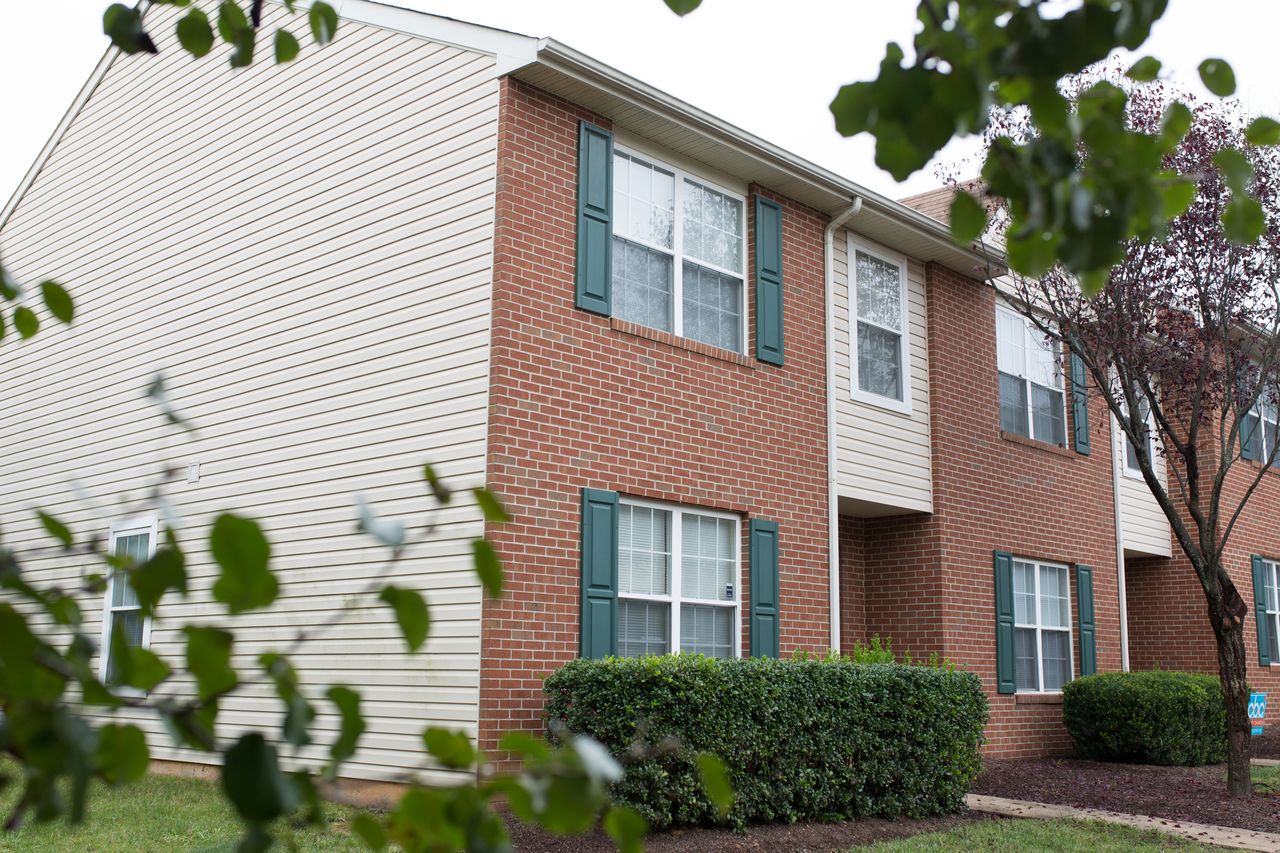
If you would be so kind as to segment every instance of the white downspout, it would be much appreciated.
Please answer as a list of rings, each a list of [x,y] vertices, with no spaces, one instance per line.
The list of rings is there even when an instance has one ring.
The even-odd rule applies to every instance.
[[[830,649],[839,651],[841,646],[839,522],[837,486],[838,478],[838,456],[836,448],[836,399],[834,289],[834,234],[843,224],[860,212],[863,202],[862,196],[855,196],[851,207],[831,220],[824,232],[826,339],[828,492]]]
[[[1111,442],[1110,451],[1112,459],[1113,499],[1115,530],[1117,571],[1117,584],[1122,671],[1130,671],[1127,611],[1125,552],[1123,529],[1120,481],[1122,474],[1120,467],[1121,440],[1113,417],[1108,413],[1108,420],[1111,426]]]

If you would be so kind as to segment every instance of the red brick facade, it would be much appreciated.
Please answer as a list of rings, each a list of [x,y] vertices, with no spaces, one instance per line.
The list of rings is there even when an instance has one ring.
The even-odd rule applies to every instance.
[[[755,186],[784,207],[785,366],[778,367],[574,308],[576,153],[580,119],[608,127],[607,121],[516,80],[502,82],[494,274],[488,479],[518,521],[490,532],[508,571],[507,592],[500,601],[486,601],[483,608],[480,747],[492,750],[502,731],[542,729],[542,678],[579,653],[580,495],[584,487],[774,520],[780,525],[781,651],[826,649],[830,644],[828,582],[826,413],[823,216]],[[755,285],[749,280],[747,302],[750,311]],[[748,641],[744,594],[744,649]]]

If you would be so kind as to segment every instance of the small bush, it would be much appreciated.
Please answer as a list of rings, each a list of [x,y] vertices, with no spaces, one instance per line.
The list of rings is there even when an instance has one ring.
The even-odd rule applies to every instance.
[[[1101,673],[1072,680],[1064,688],[1063,720],[1082,757],[1108,761],[1162,765],[1198,766],[1224,761],[1226,745],[1226,717],[1218,677],[1176,672]]]
[[[965,795],[981,767],[978,750],[989,711],[977,676],[948,669],[887,663],[861,665],[849,658],[713,660],[691,654],[634,659],[575,660],[550,676],[546,681],[547,713],[554,730],[593,736],[625,765],[625,778],[614,787],[614,799],[641,812],[654,828],[715,823],[717,813],[703,791],[694,757],[709,751],[723,758],[737,796],[729,821],[739,828],[748,823],[930,816],[963,810]]]

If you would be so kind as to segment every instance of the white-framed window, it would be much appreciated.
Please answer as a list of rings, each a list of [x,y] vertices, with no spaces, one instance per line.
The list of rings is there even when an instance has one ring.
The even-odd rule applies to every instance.
[[[907,272],[905,259],[892,253],[870,247],[855,240],[851,235],[849,239],[850,291],[850,337],[854,368],[851,372],[853,398],[902,411],[910,411],[909,338],[909,320],[907,298]]]
[[[126,573],[116,570],[109,579],[104,599],[100,670],[100,678],[109,685],[114,679],[114,664],[111,658],[111,639],[115,626],[119,625],[129,646],[148,648],[150,644],[151,620],[143,616],[139,602]],[[143,563],[155,553],[158,525],[156,517],[152,516],[114,522],[110,527],[108,548],[110,553],[132,565]]]
[[[736,516],[701,509],[623,498],[619,504],[618,553],[618,654],[625,657],[682,652],[724,658],[739,656],[741,647],[740,592],[740,522]]]
[[[745,197],[616,145],[614,157],[613,264],[613,312],[618,318],[740,353],[746,348],[745,280],[746,248]]]
[[[1274,663],[1280,663],[1280,564],[1275,561],[1262,560],[1265,600],[1265,617],[1267,621],[1270,660]]]
[[[1136,479],[1143,479],[1138,459],[1138,452],[1133,442],[1125,436],[1124,475]],[[1152,417],[1149,403],[1145,397],[1142,397],[1139,404],[1145,427],[1144,440],[1148,458],[1154,459],[1153,454],[1154,450],[1153,439]],[[1127,408],[1122,395],[1120,399],[1121,407],[1127,414]]]
[[[1015,657],[1016,687],[1019,692],[1059,692],[1064,684],[1072,679],[1073,665],[1069,571],[1066,566],[1020,558],[1013,558],[1013,586],[1015,610]]]
[[[1280,434],[1280,413],[1278,413],[1276,395],[1272,393],[1262,392],[1254,408],[1245,417],[1241,426],[1242,444],[1250,450],[1252,458],[1265,462],[1275,450]]]
[[[1064,383],[1061,354],[1057,341],[1048,340],[1026,317],[999,305],[996,310],[998,367],[1000,402],[1001,430],[1065,447],[1066,417]]]

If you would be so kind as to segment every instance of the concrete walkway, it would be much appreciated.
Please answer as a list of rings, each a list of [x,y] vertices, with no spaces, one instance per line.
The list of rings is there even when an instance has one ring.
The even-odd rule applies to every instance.
[[[1206,844],[1251,851],[1280,851],[1280,834],[1261,832],[1092,809],[1047,804],[974,794],[968,794],[967,804],[971,810],[1011,817],[1056,819],[1069,818],[1095,820],[1155,831]]]
[[[1254,758],[1250,760],[1253,766],[1268,767],[1276,767],[1280,766],[1280,759],[1274,759]]]

